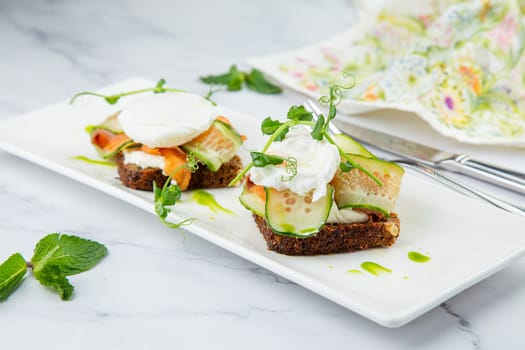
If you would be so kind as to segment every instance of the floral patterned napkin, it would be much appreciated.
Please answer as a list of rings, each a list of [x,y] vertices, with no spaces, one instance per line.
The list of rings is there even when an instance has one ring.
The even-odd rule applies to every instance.
[[[363,2],[358,2],[361,21],[350,30],[322,43],[283,54],[250,59],[248,63],[264,72],[282,84],[315,98],[327,93],[329,84],[338,83],[345,85],[344,73],[351,73],[355,79],[355,87],[347,91],[340,107],[344,113],[357,113],[386,108],[391,108],[415,112],[440,133],[468,143],[509,145],[525,147],[525,22],[522,12],[525,13],[525,1],[518,2],[514,0],[442,1],[433,0],[419,1],[384,1],[381,7],[371,8]]]

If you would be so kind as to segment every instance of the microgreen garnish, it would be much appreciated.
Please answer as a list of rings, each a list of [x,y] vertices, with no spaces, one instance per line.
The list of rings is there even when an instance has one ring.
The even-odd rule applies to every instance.
[[[287,157],[285,163],[285,172],[290,175],[286,177],[284,176],[280,177],[282,182],[287,182],[292,180],[297,174],[297,159],[294,157]]]
[[[176,168],[166,181],[162,187],[158,187],[155,182],[153,182],[154,202],[155,212],[163,223],[168,227],[174,229],[179,228],[183,225],[189,225],[198,219],[194,218],[188,218],[177,223],[173,223],[166,220],[168,215],[171,211],[171,207],[175,205],[181,198],[182,192],[178,184],[172,182],[172,178],[176,173],[184,168],[188,168],[193,173],[197,171],[201,162],[193,151],[187,154],[186,163]]]
[[[32,268],[34,277],[43,285],[56,290],[59,294],[62,300],[71,300],[74,288],[69,282],[67,276],[74,275],[88,270],[95,266],[107,253],[107,248],[100,243],[75,236],[53,233],[46,236],[37,243],[31,261],[27,262],[19,252],[10,256],[5,262],[0,265],[0,301],[7,299],[23,282],[28,268]]]
[[[284,124],[278,120],[274,120],[269,117],[266,117],[261,124],[261,130],[264,135],[273,135],[276,131],[278,129]],[[288,132],[289,131],[289,127],[287,127],[282,129],[278,135],[277,134],[274,141],[282,141]]]
[[[282,122],[268,117],[261,122],[261,130],[263,134],[270,136],[261,152],[251,152],[252,161],[230,182],[229,186],[233,186],[245,176],[252,167],[262,167],[270,165],[278,165],[286,162],[287,171],[291,176],[281,179],[283,181],[289,181],[293,179],[297,173],[297,164],[290,158],[285,158],[278,156],[265,154],[272,143],[281,141],[285,138],[291,127],[298,125],[305,125],[312,128],[311,135],[314,140],[321,141],[324,139],[328,142],[336,146],[341,157],[340,171],[347,172],[355,168],[361,170],[380,186],[382,186],[382,182],[375,176],[358,164],[353,161],[336,143],[329,133],[328,130],[330,122],[336,117],[336,105],[340,103],[343,97],[343,90],[353,88],[354,82],[350,86],[335,85],[330,88],[329,96],[324,96],[319,99],[320,103],[328,106],[328,116],[326,117],[321,113],[314,124],[313,119],[313,115],[302,106],[292,106],[287,113],[287,120]]]
[[[219,87],[220,88],[215,88],[213,87],[215,86],[211,85],[209,90],[207,94],[203,97],[210,102],[215,106],[217,106],[217,104],[213,99],[212,101],[212,96],[216,93],[223,90],[223,89]]]
[[[282,176],[281,181],[285,182],[290,181],[296,176],[297,172],[297,162],[296,158],[292,157],[283,157],[276,155],[265,154],[265,153],[253,151],[254,152],[250,152],[254,167],[264,167],[270,165],[277,165],[284,164],[286,173],[290,176]]]
[[[250,89],[263,94],[278,94],[282,92],[281,88],[270,83],[264,76],[262,72],[256,69],[252,69],[249,73],[237,70],[236,65],[232,65],[227,73],[216,75],[210,75],[199,78],[203,83],[215,85],[225,85],[228,91],[238,91],[242,89],[243,82]]]
[[[325,120],[324,116],[322,114],[320,115],[319,115],[311,133],[311,136],[316,140],[320,141],[323,139],[325,130],[324,131]]]
[[[292,106],[289,110],[287,114],[287,119],[291,120],[312,121],[313,117],[312,113],[306,110],[304,106],[300,105],[296,106]]]
[[[319,100],[320,103],[328,107],[328,115],[326,118],[323,114],[319,114],[317,122],[311,134],[313,138],[319,140],[320,134],[329,142],[336,146],[343,161],[340,164],[340,170],[343,172],[347,172],[355,168],[360,170],[370,177],[374,182],[380,186],[384,185],[379,179],[367,170],[352,160],[336,143],[330,135],[328,131],[330,123],[336,117],[337,111],[336,106],[343,100],[343,90],[351,89],[355,84],[355,80],[353,76],[344,74],[344,78],[351,77],[352,81],[348,86],[339,85],[333,85],[330,89],[328,96],[322,96]]]
[[[202,162],[198,158],[195,153],[194,151],[187,153],[186,164],[189,170],[193,173],[195,173],[199,168],[199,166]],[[198,144],[196,148],[200,148]]]
[[[172,176],[169,176],[164,184],[160,189],[153,181],[153,187],[155,207],[155,212],[159,217],[162,222],[168,227],[174,229],[179,228],[183,225],[190,224],[196,220],[195,218],[189,218],[181,221],[177,223],[173,223],[166,220],[168,215],[171,211],[170,207],[176,204],[176,202],[180,200],[182,194],[180,187],[176,183],[172,183]]]
[[[275,155],[270,155],[259,152],[254,151],[249,153],[252,159],[254,167],[264,167],[268,165],[278,165],[284,163],[286,159],[283,157]]]
[[[81,92],[76,94],[70,99],[69,104],[73,104],[79,96],[88,95],[100,97],[106,100],[107,104],[113,105],[117,103],[121,98],[126,96],[148,92],[158,93],[173,92],[183,92],[183,90],[173,88],[165,87],[166,81],[162,77],[157,83],[155,87],[142,89],[132,91],[117,93],[119,94],[107,95],[101,94],[93,92]],[[212,96],[210,93],[208,99]]]

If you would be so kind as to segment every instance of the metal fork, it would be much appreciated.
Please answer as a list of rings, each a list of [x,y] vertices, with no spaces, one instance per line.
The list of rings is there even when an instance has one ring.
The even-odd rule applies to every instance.
[[[525,207],[501,199],[472,187],[453,177],[444,174],[434,168],[414,161],[403,159],[387,160],[398,163],[399,163],[416,172],[427,176],[440,183],[462,194],[470,197],[479,199],[496,207],[515,214],[525,216]],[[304,104],[305,108],[314,116],[314,121],[318,119],[317,107],[311,100],[307,100]],[[344,133],[331,123],[329,125],[329,132],[332,134],[342,134]]]

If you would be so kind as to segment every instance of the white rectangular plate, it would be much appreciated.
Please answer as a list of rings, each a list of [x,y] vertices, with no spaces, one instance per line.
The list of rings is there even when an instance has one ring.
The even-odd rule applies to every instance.
[[[173,220],[196,216],[199,220],[184,229],[293,281],[359,314],[387,327],[398,327],[410,321],[466,288],[501,269],[522,254],[525,248],[525,218],[515,216],[465,197],[411,173],[406,173],[396,209],[401,219],[401,236],[393,247],[346,254],[312,257],[291,257],[267,251],[266,244],[251,218],[251,214],[238,203],[239,188],[212,190],[218,202],[237,214],[215,213],[191,200],[191,193],[185,194],[182,202],[176,205]],[[149,212],[154,213],[152,193],[126,189],[116,178],[116,168],[91,164],[72,159],[76,155],[98,158],[84,130],[86,125],[99,123],[108,115],[135,98],[122,99],[118,105],[110,106],[100,99],[87,98],[72,106],[65,103],[53,105],[0,123],[0,148],[130,203]],[[217,112],[228,117],[239,131],[248,137],[246,149],[259,148],[263,141],[258,128],[260,120],[219,106]],[[375,276],[366,272],[352,274],[347,270],[358,270],[364,261],[376,262],[392,270],[390,274]],[[116,92],[154,86],[152,82],[134,79],[109,87],[103,91]],[[416,263],[407,258],[408,251],[417,251],[432,257],[427,263]],[[247,152],[243,150],[243,159],[247,162]]]

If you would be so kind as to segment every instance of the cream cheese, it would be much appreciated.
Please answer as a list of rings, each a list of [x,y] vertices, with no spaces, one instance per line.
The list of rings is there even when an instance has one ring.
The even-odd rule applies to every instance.
[[[342,224],[353,223],[366,222],[368,219],[368,215],[357,211],[355,211],[351,208],[346,208],[338,209],[336,204],[334,202],[331,208],[328,219],[327,218],[327,223],[344,223]]]
[[[160,93],[141,98],[123,109],[119,116],[119,121],[125,133],[135,141],[153,148],[178,146],[191,140],[209,128],[213,121],[213,106],[211,102],[198,95],[180,92],[181,93]]]
[[[325,140],[319,141],[313,139],[310,134],[310,130],[304,126],[296,126],[291,128],[285,139],[279,142],[273,142],[266,153],[271,154],[278,155],[285,158],[292,157],[297,161],[297,174],[290,179],[290,174],[286,172],[285,166],[281,165],[271,165],[263,167],[255,167],[251,169],[250,174],[251,181],[258,185],[266,187],[274,188],[281,191],[287,189],[299,195],[303,196],[313,190],[313,194],[312,199],[314,202],[323,197],[327,194],[326,189],[328,184],[334,176],[340,163],[340,156],[337,148]]]
[[[165,160],[163,156],[155,155],[150,154],[142,151],[123,151],[124,157],[124,164],[133,164],[138,166],[141,168],[157,168],[164,169],[165,164]]]

